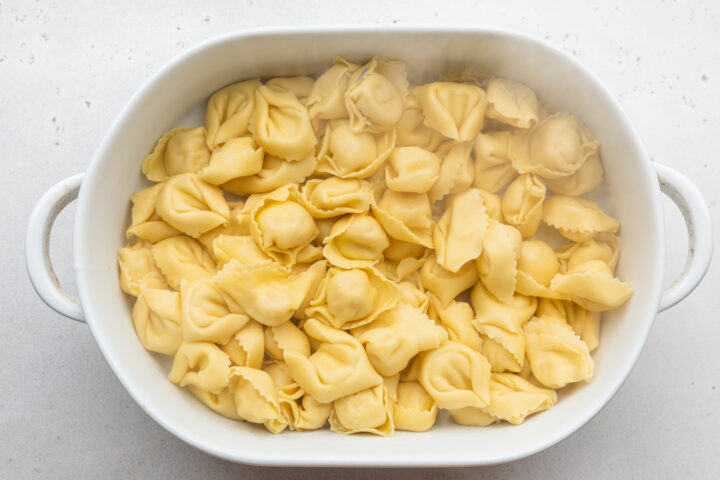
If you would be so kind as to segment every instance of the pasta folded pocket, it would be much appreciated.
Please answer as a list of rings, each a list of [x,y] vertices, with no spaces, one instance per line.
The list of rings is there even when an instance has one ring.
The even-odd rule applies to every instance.
[[[516,280],[522,240],[522,236],[516,228],[500,223],[491,223],[483,240],[483,253],[476,261],[480,280],[487,289],[496,297],[502,301],[512,298],[516,288]]]
[[[440,172],[441,158],[434,153],[415,146],[408,147],[396,147],[389,156],[385,172],[385,180],[388,188],[401,192],[424,193],[429,192],[439,178]]]
[[[182,281],[192,281],[202,278],[208,278],[214,275],[216,271],[216,266],[213,259],[197,240],[184,236],[175,236],[158,242],[151,247],[152,256],[155,263],[171,287],[176,290],[180,291]]]
[[[345,93],[345,102],[349,117],[349,124],[352,131],[357,132],[364,131],[372,133],[387,131],[393,127],[401,117],[405,100],[409,93],[409,89],[404,62],[391,60],[381,57],[374,57],[371,61],[355,70],[349,80],[348,87]]]
[[[120,271],[120,283],[121,287],[124,292],[136,297],[139,296],[141,285],[150,286],[156,288],[165,288],[167,285],[152,257],[151,243],[140,240],[119,249],[117,258]]]
[[[393,406],[392,410],[393,418],[393,422],[396,430],[400,430],[418,432],[428,431],[435,423],[439,409],[436,403],[419,383],[414,382],[398,382],[396,397],[393,401]]]
[[[240,137],[227,140],[224,144],[212,152],[208,165],[198,172],[198,176],[203,180],[214,185],[221,185],[233,179],[256,174],[260,172],[263,166],[264,152],[262,148],[258,147],[252,137]]]
[[[221,344],[225,344],[249,321],[249,317],[243,313],[241,307],[234,302],[227,294],[222,291],[214,280],[207,278],[202,278],[191,282],[181,282],[181,296],[183,338],[187,341],[198,341],[203,340]]]
[[[333,408],[329,420],[331,430],[337,433],[345,434],[362,433],[370,433],[382,436],[391,436],[395,429],[393,419],[392,406],[385,384],[381,384],[338,399],[333,402]]]
[[[249,319],[227,342],[219,347],[229,356],[232,365],[256,368],[260,368],[263,361],[265,348],[264,339],[263,325],[253,319]]]
[[[237,195],[246,195],[260,193],[266,193],[288,184],[296,184],[301,183],[314,172],[317,164],[317,158],[311,155],[301,160],[291,162],[266,153],[264,157],[262,167],[260,171],[252,175],[232,179],[222,185],[222,189]]]
[[[546,182],[548,188],[552,193],[557,194],[575,196],[583,195],[593,190],[602,183],[604,176],[604,170],[598,153],[594,153],[588,157],[584,164],[573,174],[553,179],[547,179]]]
[[[271,377],[276,388],[278,403],[289,428],[294,431],[304,431],[322,428],[326,424],[332,409],[332,403],[321,403],[302,390],[292,377],[286,364],[281,361],[275,361],[262,368]]]
[[[533,173],[549,179],[553,179],[574,174],[583,166],[587,159],[598,151],[599,144],[588,130],[575,115],[564,113],[557,113],[546,118],[536,126],[530,129],[516,131],[510,142],[509,154],[514,168],[521,173]]]
[[[231,296],[250,317],[267,326],[277,326],[289,320],[314,292],[313,288],[325,272],[325,261],[319,261],[311,265],[306,271],[294,273],[289,269],[274,263],[266,263],[251,265],[241,265],[234,259],[216,274],[219,287]]]
[[[534,377],[542,384],[550,388],[562,388],[568,384],[590,379],[593,375],[594,363],[587,346],[565,322],[546,317],[540,318],[535,317],[531,321],[527,322],[523,328],[527,344],[526,354]]]
[[[503,189],[519,175],[510,162],[508,150],[512,133],[505,131],[492,131],[478,134],[473,148],[475,153],[474,174],[474,185],[489,192],[494,193]]]
[[[158,215],[156,208],[157,199],[165,183],[159,183],[148,188],[139,191],[131,195],[130,199],[132,204],[131,217],[131,224],[126,232],[127,238],[136,237],[150,242],[155,243],[170,237],[181,234],[181,232],[168,224]]]
[[[346,329],[358,327],[372,322],[381,314],[397,305],[399,298],[399,292],[395,285],[372,268],[345,270],[333,267],[329,269],[318,290],[316,295],[305,312],[306,316],[315,318],[335,328]]]
[[[486,407],[490,401],[489,390],[491,371],[490,365],[485,357],[480,353],[463,344],[451,341],[447,341],[436,349],[421,353],[419,359],[419,370],[418,381],[435,402],[439,408],[456,409],[467,407]]]
[[[219,394],[229,385],[230,363],[229,356],[216,345],[210,342],[198,341],[200,342],[184,342],[180,345],[175,354],[171,370],[168,377],[170,381],[180,386],[193,385],[214,394]]]
[[[551,281],[558,272],[560,267],[557,255],[546,242],[535,240],[526,240],[520,246],[520,252],[518,262],[516,291],[521,294],[531,296],[560,299],[565,296],[551,288]]]
[[[367,181],[355,179],[345,179],[337,177],[331,177],[326,179],[313,179],[306,182],[302,189],[300,199],[305,207],[314,218],[329,218],[351,213],[362,213],[369,210],[371,198],[371,185]]]
[[[368,214],[356,214],[343,217],[334,224],[329,234],[323,241],[324,245],[323,254],[330,263],[340,268],[358,268],[371,266],[382,260],[383,252],[389,245],[389,239],[383,228],[376,218]]]
[[[472,308],[467,302],[453,301],[446,305],[443,305],[436,295],[430,293],[430,304],[431,306],[429,315],[431,318],[435,317],[436,322],[447,331],[449,340],[464,344],[474,350],[482,352],[483,345],[483,341],[480,334],[473,326],[473,321],[475,316]]]
[[[389,240],[389,245],[383,252],[383,261],[375,265],[385,276],[394,281],[399,282],[416,272],[422,267],[430,252],[430,250],[419,244],[407,242],[390,237]]]
[[[600,327],[600,313],[590,311],[573,302],[566,300],[554,300],[541,298],[538,303],[538,307],[535,316],[540,317],[554,317],[564,320],[587,345],[591,352],[599,345]]]
[[[208,164],[210,157],[210,152],[206,144],[206,132],[204,127],[190,128],[182,127],[167,132],[159,139],[150,154],[145,157],[142,164],[142,171],[149,180],[156,182],[163,181],[172,176],[184,173],[196,173]]]
[[[205,120],[207,131],[207,144],[211,151],[230,139],[240,137],[247,133],[250,119],[255,108],[255,92],[260,84],[259,80],[253,79],[232,84],[217,91],[209,99],[206,111]]]
[[[482,283],[478,283],[471,292],[471,300],[476,316],[472,323],[483,339],[482,353],[487,357],[494,371],[499,372],[506,371],[519,372],[524,364],[526,344],[522,329],[524,324],[533,316],[537,306],[537,298],[516,294],[506,300],[500,301],[485,288]]]
[[[315,146],[317,142],[307,111],[294,93],[286,90],[274,89],[264,85],[259,85],[255,91],[255,105],[248,128],[258,145],[268,153],[289,161],[297,161],[305,159],[313,155]]]
[[[425,118],[422,108],[415,95],[411,93],[407,98],[400,118],[395,126],[397,137],[397,147],[415,146],[430,151],[434,151],[445,139],[439,132],[425,125]]]
[[[445,269],[435,261],[435,254],[431,254],[423,265],[420,274],[422,285],[428,290],[437,296],[443,305],[447,305],[461,293],[476,284],[478,280],[478,272],[474,262],[467,262],[456,274]]]
[[[219,226],[228,224],[230,211],[221,189],[202,180],[196,174],[184,173],[170,178],[165,182],[157,198],[157,202],[155,207],[158,214],[165,222],[174,228],[194,238]]]
[[[541,113],[541,108],[534,91],[524,84],[504,78],[494,78],[488,81],[487,90],[487,98],[488,104],[487,117],[518,128],[528,128],[536,125],[539,121]]]
[[[483,198],[478,189],[470,188],[462,193],[456,194],[446,202],[446,209],[433,231],[433,241],[435,249],[436,261],[448,271],[456,273],[467,263],[474,260],[480,256],[483,250],[483,243],[489,224],[489,218],[486,212]]]
[[[614,218],[608,215],[593,201],[585,198],[560,195],[553,195],[547,199],[543,207],[542,218],[545,223],[557,229],[560,234],[572,241],[581,242],[589,239],[599,232],[607,232],[614,233],[619,230],[619,222]]]
[[[537,176],[530,174],[523,174],[518,177],[508,186],[502,199],[502,206],[503,216],[508,224],[518,228],[523,238],[531,237],[536,233],[543,214],[546,189],[544,182]]]
[[[396,135],[394,130],[378,133],[372,133],[365,131],[354,131],[350,123],[346,120],[334,120],[327,123],[324,136],[318,149],[318,161],[317,172],[329,174],[342,178],[366,178],[372,176],[386,160],[395,146]]]
[[[591,239],[559,247],[555,250],[563,272],[573,270],[578,266],[586,262],[593,260],[599,260],[605,262],[614,274],[619,257],[621,244],[618,236],[614,234],[605,232],[596,233]]]
[[[439,146],[435,153],[442,158],[439,175],[438,179],[428,193],[429,198],[432,203],[440,201],[447,195],[461,192],[468,188],[473,182],[474,176],[474,170],[472,156],[472,144],[468,143],[457,143],[451,142],[446,142]]]
[[[372,322],[364,326],[354,329],[352,333],[364,346],[370,361],[377,372],[384,376],[391,376],[397,374],[407,366],[408,362],[420,352],[436,348],[448,339],[447,332],[441,327],[436,325],[428,316],[418,309],[406,304],[400,304],[394,308],[381,314]]]
[[[311,352],[310,344],[308,339],[302,331],[290,321],[277,326],[265,328],[265,348],[267,356],[277,361],[284,361],[284,356],[286,351],[294,351],[305,356],[309,356]]]
[[[373,368],[360,342],[348,333],[328,326],[311,317],[303,324],[303,329],[310,339],[319,344],[312,354],[308,356],[292,350],[285,352],[285,360],[292,376],[301,388],[321,403],[327,403],[380,384],[383,379]]]
[[[628,284],[614,277],[609,265],[601,260],[592,260],[581,264],[566,273],[557,275],[552,279],[551,288],[589,311],[600,312],[610,310],[618,307],[625,303],[633,294],[633,288]]]
[[[241,366],[234,366],[229,369],[229,381],[233,388],[236,407],[238,416],[247,422],[262,424],[272,433],[279,433],[287,427],[287,422],[281,411],[278,401],[276,389],[271,377],[264,370]]]
[[[242,420],[240,416],[237,413],[237,409],[235,401],[234,391],[229,387],[223,389],[220,393],[216,394],[207,391],[193,385],[188,385],[188,388],[193,395],[209,408],[223,416],[236,420]]]
[[[348,88],[350,77],[359,66],[348,61],[340,57],[335,57],[333,66],[318,77],[313,86],[307,99],[306,105],[310,118],[317,118],[325,120],[341,119],[348,117],[348,113],[345,103],[345,92]]]
[[[160,288],[148,288],[141,285],[137,299],[132,311],[132,320],[137,336],[145,349],[168,355],[174,355],[182,341],[181,313],[180,294],[172,291]]]
[[[413,92],[422,106],[426,125],[438,131],[446,137],[464,142],[473,140],[483,127],[487,108],[487,96],[483,89],[475,85],[450,82],[436,82],[416,87]]]
[[[372,211],[388,235],[396,239],[432,248],[432,231],[434,224],[430,202],[427,194],[419,193],[399,192],[389,189],[382,191],[382,187],[375,188],[372,206]]]

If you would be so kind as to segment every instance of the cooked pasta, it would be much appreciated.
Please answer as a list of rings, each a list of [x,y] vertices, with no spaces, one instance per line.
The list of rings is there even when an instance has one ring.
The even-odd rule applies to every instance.
[[[203,126],[175,128],[160,136],[140,166],[150,184],[131,196],[131,216],[126,245],[118,251],[119,286],[133,302],[131,320],[144,349],[174,358],[167,379],[190,392],[210,410],[231,420],[260,424],[273,433],[329,428],[335,433],[389,436],[397,430],[423,432],[432,428],[442,408],[460,425],[518,424],[558,403],[558,389],[593,378],[593,350],[600,348],[602,313],[624,305],[634,293],[630,284],[616,276],[620,252],[619,221],[585,196],[604,181],[601,146],[579,117],[567,112],[548,113],[531,87],[512,79],[472,74],[446,75],[433,82],[411,86],[404,62],[381,57],[355,62],[337,56],[322,74],[245,80],[220,89],[209,97]]]

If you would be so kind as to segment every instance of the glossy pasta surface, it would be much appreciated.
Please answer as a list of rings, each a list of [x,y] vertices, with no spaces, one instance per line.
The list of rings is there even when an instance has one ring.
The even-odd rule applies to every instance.
[[[614,274],[620,253],[619,222],[585,195],[603,182],[602,151],[591,131],[571,112],[547,112],[533,90],[518,79],[467,75],[420,85],[409,84],[404,61],[379,57],[355,63],[339,57],[318,77],[305,76],[241,80],[210,95],[203,126],[179,126],[161,136],[141,164],[149,186],[131,196],[132,220],[127,230],[128,244],[118,252],[121,288],[134,302],[131,320],[145,349],[174,358],[167,379],[186,389],[208,408],[232,420],[261,424],[272,433],[330,428],[335,433],[388,436],[397,430],[421,432],[431,429],[443,408],[458,425],[516,424],[558,403],[558,389],[593,378],[593,351],[600,347],[601,312],[621,307],[633,294],[632,287]]]

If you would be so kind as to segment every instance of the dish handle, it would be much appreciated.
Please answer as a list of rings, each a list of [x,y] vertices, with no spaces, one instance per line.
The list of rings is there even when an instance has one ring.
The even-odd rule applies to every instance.
[[[25,253],[27,270],[32,284],[36,292],[46,304],[59,313],[67,317],[80,322],[85,322],[83,313],[79,300],[65,292],[62,288],[51,264],[49,252],[49,243],[52,227],[59,213],[69,204],[77,198],[84,174],[80,173],[65,179],[52,187],[40,198],[31,213],[27,232]]]
[[[688,239],[688,255],[684,266],[678,277],[666,288],[661,297],[658,311],[663,311],[675,305],[689,295],[697,286],[706,274],[710,264],[713,249],[711,217],[707,206],[700,192],[693,182],[679,172],[671,168],[660,164],[654,163],[661,191],[675,203],[683,215],[687,227]]]

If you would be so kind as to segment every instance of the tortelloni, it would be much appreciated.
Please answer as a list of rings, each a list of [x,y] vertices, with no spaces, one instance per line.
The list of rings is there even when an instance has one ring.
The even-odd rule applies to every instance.
[[[489,361],[494,371],[500,372],[504,371],[519,372],[525,360],[526,341],[523,332],[523,326],[533,315],[537,306],[536,298],[516,294],[504,301],[500,301],[489,292],[482,284],[478,282],[471,292],[471,300],[476,316],[472,324],[483,337],[482,352]]]
[[[406,367],[411,358],[423,351],[434,349],[447,340],[447,333],[443,328],[438,326],[418,309],[405,304],[401,304],[396,307],[378,316],[374,321],[367,325],[353,330],[353,334],[364,346],[370,361],[377,372],[386,377],[397,374]]]
[[[518,173],[510,162],[508,151],[511,137],[511,133],[506,131],[492,131],[485,133],[480,133],[477,137],[474,147],[475,158],[474,171],[474,186],[493,193],[501,190],[517,177]]]
[[[379,188],[375,190],[372,206],[372,211],[386,232],[395,239],[424,246],[428,248],[432,248],[432,231],[434,224],[430,202],[427,194],[403,192],[397,192],[388,188],[381,193]]]
[[[404,62],[389,60],[382,57],[375,57],[368,63],[357,69],[350,77],[348,87],[345,93],[345,102],[349,117],[350,129],[354,132],[365,131],[375,133],[386,131],[392,128],[398,121],[402,114],[405,99],[409,92],[409,86],[406,76],[405,66]]]
[[[292,375],[300,387],[320,402],[325,403],[333,402],[339,398],[356,393],[382,383],[382,378],[373,368],[360,342],[348,333],[328,326],[313,318],[306,321],[303,327],[305,334],[320,344],[310,356],[292,350],[285,352],[285,360]]]
[[[205,142],[205,128],[199,127],[197,128],[180,128],[169,131],[159,139],[151,153],[146,156],[142,164],[142,171],[149,180],[157,182],[165,180],[169,177],[183,173],[195,173],[207,165],[210,159],[210,153]]]
[[[517,227],[524,239],[533,236],[537,231],[543,212],[543,204],[546,192],[546,187],[543,181],[538,177],[531,174],[523,174],[515,179],[507,188],[502,200],[502,206],[503,216],[508,224]]]
[[[432,428],[442,408],[460,425],[516,424],[557,404],[558,389],[593,377],[592,351],[599,347],[601,312],[619,307],[634,294],[631,285],[616,276],[620,253],[619,222],[584,196],[603,183],[604,169],[599,143],[576,115],[546,111],[531,88],[514,80],[470,72],[445,75],[411,87],[404,62],[380,57],[353,62],[337,57],[320,76],[301,75],[239,81],[214,92],[207,103],[204,126],[183,126],[162,134],[142,162],[141,171],[149,182],[130,197],[132,210],[126,245],[117,251],[119,286],[128,296],[133,326],[144,349],[174,357],[168,380],[187,389],[210,410],[233,420],[260,424],[273,433],[329,428],[339,434],[369,433],[386,437],[398,430],[422,432]],[[565,246],[554,243],[561,236],[569,240]]]
[[[196,174],[187,173],[176,175],[166,181],[157,198],[157,202],[155,207],[158,214],[165,222],[174,228],[190,236],[195,238],[221,225],[226,225],[229,220],[229,208],[220,189],[203,181]]]
[[[430,191],[439,178],[441,161],[440,157],[434,153],[418,147],[398,147],[393,150],[389,157],[386,169],[386,183],[390,189],[401,192],[425,193]]]
[[[527,131],[523,130],[519,131],[514,134],[510,143],[509,153],[514,168],[521,173],[533,173],[549,179],[562,177],[574,174],[583,166],[587,159],[598,151],[599,144],[585,126],[574,115],[562,113],[549,116],[535,127]]]
[[[486,407],[490,401],[489,388],[491,372],[491,368],[486,358],[480,353],[463,344],[449,341],[435,349],[421,354],[420,358],[418,381],[430,396],[440,408],[455,409],[470,407]]]
[[[335,328],[342,329],[354,328],[370,323],[384,312],[396,306],[400,297],[397,286],[388,280],[372,268],[344,270],[339,268],[331,268],[319,288],[316,296],[310,303],[310,307],[306,309],[306,316],[317,319]]]
[[[376,434],[382,436],[390,436],[394,431],[392,407],[385,384],[381,384],[341,398],[334,401],[332,412],[329,418],[330,428],[335,432],[345,434],[359,433],[363,432]]]
[[[214,93],[209,99],[206,111],[205,122],[207,130],[207,145],[212,151],[230,139],[239,137],[247,133],[250,120],[255,107],[255,91],[261,83],[257,79],[253,79],[229,85]]]
[[[379,222],[372,216],[364,214],[343,217],[334,224],[328,236],[323,240],[324,246],[323,253],[330,263],[338,267],[347,268],[365,267],[376,264],[382,257],[383,252],[389,245],[389,239]]]
[[[294,93],[261,85],[255,90],[255,107],[250,120],[249,129],[256,141],[266,152],[289,161],[296,161],[305,159],[313,155],[317,141],[306,109],[300,102]]]
[[[332,175],[343,178],[366,178],[372,176],[381,166],[395,146],[395,130],[375,134],[364,131],[354,131],[350,123],[346,120],[335,120],[328,123],[321,143],[318,150],[318,172]]]
[[[614,218],[604,213],[596,203],[586,198],[561,195],[554,195],[547,199],[543,208],[542,218],[545,223],[557,229],[559,233],[570,240],[578,242],[589,239],[598,232],[605,232],[616,233],[619,228],[619,222]]]
[[[488,104],[487,117],[518,128],[527,128],[535,125],[540,121],[541,108],[537,98],[535,92],[524,84],[507,79],[499,78],[494,78],[488,81],[487,90],[487,98]]]
[[[433,232],[433,238],[437,263],[450,272],[458,273],[465,264],[479,257],[483,249],[483,240],[488,229],[489,219],[484,206],[483,198],[478,189],[469,189],[464,192],[453,196],[446,205],[447,209],[438,222]]]
[[[426,125],[438,131],[446,137],[464,142],[473,140],[483,127],[487,108],[487,99],[485,91],[476,85],[464,84],[452,82],[435,82],[414,88],[414,93],[422,106]]]

